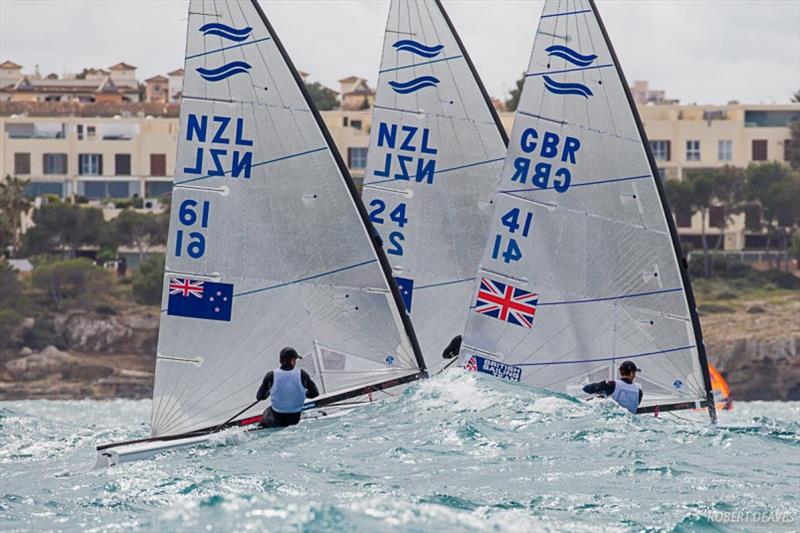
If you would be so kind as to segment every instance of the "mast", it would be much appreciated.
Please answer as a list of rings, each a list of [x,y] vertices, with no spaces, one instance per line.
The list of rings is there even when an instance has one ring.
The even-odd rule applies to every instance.
[[[316,107],[313,103],[302,79],[277,34],[260,6],[258,0],[251,0],[256,11],[272,36],[276,46],[288,67],[310,110],[334,158],[362,221],[368,231],[373,248],[386,278],[405,330],[406,334],[410,341],[418,365],[421,370],[422,377],[427,377],[425,361],[409,316],[404,311],[403,301],[398,287],[382,245],[380,236],[373,226],[369,219],[368,214],[349,172],[329,132]]]
[[[707,397],[707,408],[712,424],[717,424],[717,416],[708,364],[707,356],[703,340],[701,326],[697,313],[695,299],[687,269],[688,265],[682,250],[673,216],[668,204],[664,188],[647,137],[645,130],[625,76],[621,68],[619,60],[596,5],[595,0],[589,0],[592,11],[599,25],[600,29],[613,61],[615,69],[622,82],[622,86],[647,156],[652,175],[665,216],[678,266],[683,284],[695,336],[696,345],[700,360]]]

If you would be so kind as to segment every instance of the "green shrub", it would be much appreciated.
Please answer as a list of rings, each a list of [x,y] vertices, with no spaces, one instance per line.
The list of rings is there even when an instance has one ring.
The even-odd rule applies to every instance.
[[[64,350],[68,347],[66,342],[62,335],[58,332],[52,322],[46,319],[35,320],[33,328],[29,329],[24,332],[23,338],[24,344],[34,350],[39,351],[50,345],[54,346],[60,350]]]
[[[135,301],[140,304],[147,305],[158,305],[161,301],[162,291],[164,276],[164,255],[154,255],[143,262],[133,278],[133,284],[132,288]]]
[[[34,270],[32,279],[34,286],[49,296],[59,309],[68,300],[76,299],[83,300],[94,299],[108,292],[111,282],[111,275],[101,267],[95,266],[90,260],[83,258],[60,260],[38,266]]]

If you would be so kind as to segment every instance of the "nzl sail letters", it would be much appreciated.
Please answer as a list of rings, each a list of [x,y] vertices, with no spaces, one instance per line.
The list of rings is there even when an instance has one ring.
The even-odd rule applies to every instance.
[[[384,166],[382,170],[375,170],[374,175],[378,177],[409,181],[414,178],[415,182],[433,184],[436,165],[436,160],[433,156],[437,154],[438,150],[430,144],[430,129],[408,125],[388,124],[380,121],[378,128],[378,136],[377,147],[385,147],[390,150],[385,155]]]
[[[229,172],[232,178],[239,177],[250,178],[252,162],[252,152],[249,147],[253,146],[253,141],[246,138],[244,133],[245,125],[244,118],[238,117],[233,121],[232,117],[217,115],[200,115],[189,112],[187,122],[186,140],[203,144],[196,147],[195,167],[184,167],[183,171],[187,174],[192,174],[210,176],[223,176]]]

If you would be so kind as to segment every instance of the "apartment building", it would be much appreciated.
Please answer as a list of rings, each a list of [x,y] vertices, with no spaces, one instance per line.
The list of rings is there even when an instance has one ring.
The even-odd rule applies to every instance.
[[[86,104],[57,112],[46,111],[45,104],[31,104],[27,107],[0,101],[0,172],[29,178],[28,192],[32,195],[55,194],[63,197],[78,195],[90,199],[140,197],[155,198],[171,190],[179,125],[177,105],[134,104],[116,105]],[[800,104],[772,105],[731,104],[723,106],[643,105],[640,110],[662,179],[681,179],[693,169],[730,165],[745,168],[750,162],[784,160],[786,143],[790,137],[789,122],[800,119]],[[357,184],[363,181],[371,123],[371,109],[326,111],[321,114]],[[677,220],[682,240],[693,247],[698,247],[703,225],[713,241],[722,231],[713,209],[704,222],[698,215],[691,220]],[[758,245],[748,242],[743,215],[738,215],[726,226],[722,247],[729,251]],[[513,125],[514,113],[504,112],[499,116],[509,132]]]

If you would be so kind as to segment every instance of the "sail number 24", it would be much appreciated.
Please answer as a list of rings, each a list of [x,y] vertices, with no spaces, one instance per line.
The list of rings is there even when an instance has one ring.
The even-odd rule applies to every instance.
[[[397,226],[400,230],[390,232],[388,236],[388,245],[385,251],[389,254],[403,256],[403,243],[405,239],[402,229],[408,222],[406,211],[406,203],[401,202],[391,209],[388,215],[389,223]],[[369,220],[374,224],[383,224],[387,222],[384,215],[387,208],[386,201],[376,198],[370,202]]]
[[[178,229],[176,233],[175,248],[175,256],[180,257],[185,250],[189,257],[197,259],[204,255],[206,246],[205,236],[201,230],[208,227],[210,205],[210,201],[204,201],[200,207],[198,201],[191,199],[187,199],[180,203],[178,215],[179,222],[186,229]]]
[[[501,216],[501,223],[506,229],[507,233],[523,238],[527,238],[531,229],[533,220],[533,213],[529,211],[524,211],[519,208],[513,208]],[[517,241],[515,238],[509,235],[497,234],[495,237],[492,249],[492,259],[497,260],[501,260],[506,263],[516,262],[522,258],[522,253]]]

